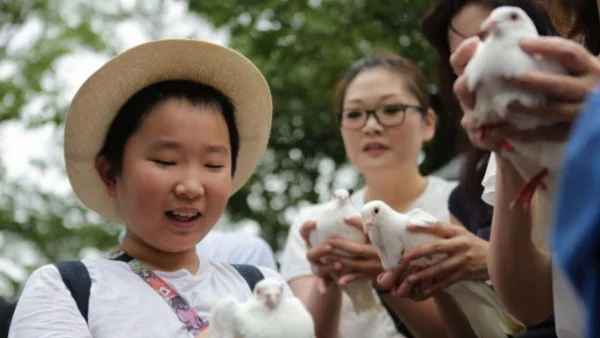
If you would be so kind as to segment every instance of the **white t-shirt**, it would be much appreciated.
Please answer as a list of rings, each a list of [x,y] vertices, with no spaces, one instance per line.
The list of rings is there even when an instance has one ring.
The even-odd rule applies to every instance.
[[[47,265],[40,268],[33,273],[26,284],[17,306],[10,329],[9,338],[35,337],[40,338],[128,338],[132,337],[181,338],[188,338],[192,337],[171,308],[158,293],[130,269],[127,263],[102,259],[83,261],[89,272],[92,283],[90,293],[88,320],[87,324],[81,315],[71,294],[64,284],[55,265]],[[241,275],[231,266],[225,263],[201,260],[200,267],[195,275],[183,269],[173,272],[155,272],[172,286],[196,311],[203,320],[207,321],[211,307],[224,296],[231,295],[242,301],[251,297],[252,293],[248,285]],[[259,268],[265,277],[282,278],[274,271],[267,268]],[[293,295],[286,285],[285,296]]]
[[[583,304],[576,294],[563,272],[558,266],[553,263],[557,260],[553,259],[552,270],[553,300],[556,331],[559,338],[572,338],[584,336],[583,311]],[[482,182],[484,188],[482,199],[487,203],[493,206],[495,198],[495,192],[497,165],[494,152],[492,153]],[[551,250],[549,246],[548,236],[549,236],[548,230],[549,226],[536,226],[532,231],[532,239],[535,245],[541,250],[548,252]],[[537,205],[537,209],[540,213],[540,220],[546,219],[549,224],[552,219],[552,201],[547,200],[545,196],[535,194],[533,203]]]
[[[404,337],[402,334],[398,333],[392,319],[386,311],[361,313],[357,315],[352,306],[350,298],[344,292],[342,300],[340,326],[340,333],[342,338],[352,338],[379,337],[383,338]],[[306,257],[307,247],[299,231],[303,221],[311,217],[311,212],[317,208],[313,206],[303,209],[290,228],[281,263],[281,274],[284,279],[289,281],[295,278],[312,274],[309,262]],[[426,189],[407,210],[420,208],[445,222],[449,222],[448,198],[456,183],[447,181],[429,175]],[[354,205],[359,208],[365,203],[364,198],[365,189],[363,188],[352,195],[351,199]],[[381,299],[376,295],[377,300]]]

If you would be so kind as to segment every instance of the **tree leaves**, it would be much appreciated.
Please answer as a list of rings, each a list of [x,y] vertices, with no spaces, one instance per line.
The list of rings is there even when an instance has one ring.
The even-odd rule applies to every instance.
[[[230,200],[229,211],[233,221],[250,218],[261,225],[261,233],[275,249],[280,249],[287,233],[289,221],[283,212],[303,201],[317,202],[322,196],[317,191],[318,181],[323,178],[318,168],[323,161],[333,160],[335,170],[346,161],[337,123],[331,111],[331,99],[334,86],[352,62],[367,54],[382,50],[390,50],[415,61],[429,77],[433,79],[435,54],[420,34],[420,20],[434,2],[430,0],[408,0],[389,2],[381,2],[358,0],[288,0],[252,1],[230,0],[211,1],[189,0],[189,9],[201,15],[217,27],[229,30],[231,37],[230,45],[250,58],[261,70],[270,84],[274,100],[274,119],[268,154],[249,183]],[[457,128],[456,119],[439,110],[439,129],[437,139],[427,147],[428,155],[422,169],[426,173],[440,167],[456,154]],[[284,188],[279,191],[265,189],[265,185],[274,179]],[[262,205],[261,209],[248,207],[247,201],[252,201],[251,205]],[[334,179],[330,178],[323,183],[331,188]],[[296,158],[289,155],[299,151],[302,157]]]

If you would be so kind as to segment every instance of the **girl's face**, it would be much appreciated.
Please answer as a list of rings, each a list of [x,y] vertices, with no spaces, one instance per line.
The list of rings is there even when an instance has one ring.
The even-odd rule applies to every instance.
[[[450,52],[453,53],[463,40],[469,37],[475,36],[479,34],[480,28],[481,25],[491,12],[491,8],[484,4],[475,2],[465,5],[454,17],[451,21],[451,26],[448,31],[448,39]]]
[[[181,252],[192,249],[212,228],[223,212],[232,190],[231,163],[232,159],[228,130],[226,123],[220,112],[215,108],[207,105],[193,105],[184,99],[170,98],[155,107],[141,123],[139,128],[125,144],[122,171],[112,180],[104,177],[110,196],[116,199],[127,225],[127,236],[163,251],[172,252]]]
[[[365,175],[383,169],[397,168],[404,165],[417,166],[417,157],[424,141],[428,141],[433,137],[435,128],[435,114],[429,110],[425,119],[416,108],[409,108],[403,113],[398,111],[394,112],[385,110],[385,106],[392,107],[404,104],[411,105],[418,105],[422,104],[407,89],[402,75],[395,71],[382,67],[377,67],[363,71],[353,79],[347,88],[343,104],[343,112],[348,112],[370,110],[376,110],[378,114],[392,113],[405,115],[402,123],[392,127],[385,127],[378,123],[373,116],[369,116],[366,122],[362,128],[350,130],[342,126],[341,130],[346,152],[351,162]]]

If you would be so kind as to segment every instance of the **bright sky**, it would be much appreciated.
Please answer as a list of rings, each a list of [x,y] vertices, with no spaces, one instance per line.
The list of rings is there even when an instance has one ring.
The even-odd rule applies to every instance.
[[[64,166],[59,141],[62,137],[62,131],[48,126],[34,130],[27,130],[20,122],[12,122],[0,125],[0,156],[10,178],[17,178],[27,180],[39,185],[42,189],[54,191],[60,193],[66,193],[70,191],[69,185],[64,173]],[[166,9],[159,18],[153,18],[151,22],[143,22],[139,20],[123,22],[115,27],[125,49],[155,38],[180,38],[192,36],[196,38],[222,44],[226,44],[228,40],[228,33],[221,31],[215,31],[203,20],[197,16],[188,13],[184,2],[169,0],[164,2]],[[84,80],[104,63],[109,57],[84,51],[78,51],[59,60],[56,66],[60,75],[58,80],[67,84],[67,88],[64,92],[64,98],[67,103]],[[41,29],[41,25],[36,20],[30,20],[19,33],[16,39],[14,48],[27,47],[33,36],[37,35]],[[31,164],[31,160],[39,159],[50,160],[56,163],[59,167],[54,170],[43,172]],[[29,114],[36,114],[35,105],[31,105]],[[121,0],[122,3],[131,6],[133,2],[129,0]]]

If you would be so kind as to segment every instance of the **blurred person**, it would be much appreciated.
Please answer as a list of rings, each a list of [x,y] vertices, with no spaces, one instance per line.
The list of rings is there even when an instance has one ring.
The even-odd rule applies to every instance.
[[[428,257],[435,254],[447,254],[449,258],[422,271],[404,276],[405,266],[383,276],[387,287],[394,285],[402,294],[434,278],[436,283],[425,288],[422,297],[428,297],[440,291],[459,280],[489,280],[488,266],[489,240],[491,228],[493,208],[485,203],[481,196],[484,190],[481,184],[491,151],[479,149],[467,143],[466,154],[458,186],[452,191],[448,203],[451,216],[451,224],[438,224],[426,228],[415,227],[411,230],[426,232],[443,237],[443,241],[406,251],[404,257],[405,262],[423,257]],[[456,77],[449,62],[450,55],[463,40],[479,34],[479,26],[494,8],[507,5],[521,7],[532,19],[541,35],[556,35],[557,32],[543,7],[533,1],[505,0],[441,0],[426,15],[422,24],[423,33],[436,50],[439,58],[438,81],[439,92],[445,109],[458,118],[463,114],[452,90],[452,85]],[[550,318],[542,324],[532,327],[521,337],[555,337],[554,321]],[[454,314],[439,307],[449,327],[456,327],[452,334],[456,337],[474,336],[469,326],[461,328],[454,324],[461,322],[453,318]]]
[[[554,311],[558,337],[579,337],[583,336],[582,302],[566,279],[563,270],[552,257],[547,238],[554,211],[554,201],[539,194],[535,195],[531,213],[520,206],[509,208],[510,203],[525,182],[510,162],[499,156],[495,156],[496,166],[489,165],[485,188],[495,207],[494,211],[489,264],[492,281],[498,294],[512,313],[524,322],[530,324],[537,323]],[[480,139],[470,112],[473,106],[473,94],[466,90],[465,76],[459,76],[454,85],[454,90],[465,112],[462,123],[471,140],[476,146],[496,151],[500,142],[508,137],[531,142],[545,140],[564,142],[588,95],[594,91],[600,81],[600,62],[596,56],[598,52],[598,4],[595,0],[557,1],[556,3],[572,11],[574,18],[570,31],[572,40],[558,37],[542,37],[521,41],[521,48],[526,52],[539,55],[560,62],[569,72],[564,75],[529,72],[509,81],[516,85],[544,93],[550,98],[545,105],[532,109],[516,106],[510,107],[512,114],[522,114],[543,117],[553,121],[553,125],[520,132],[508,124],[501,124],[488,130],[484,139]],[[451,63],[456,73],[460,75],[473,54],[479,42],[476,37],[462,43],[451,57]],[[536,233],[547,248],[537,246]]]
[[[225,262],[231,264],[244,264],[267,267],[276,270],[277,266],[273,251],[267,242],[259,236],[233,231],[227,231],[216,228],[211,230],[200,243],[196,244],[196,250],[199,256],[211,260]],[[119,235],[119,240],[122,244],[125,234],[125,230]]]
[[[382,200],[399,212],[420,208],[449,223],[448,197],[455,184],[433,176],[423,176],[419,171],[417,159],[424,143],[434,138],[436,116],[429,103],[428,84],[421,72],[412,62],[392,54],[377,54],[362,58],[354,63],[337,86],[334,97],[334,113],[339,122],[342,138],[348,159],[364,177],[366,185],[352,194],[351,199],[356,208],[371,200]],[[307,238],[302,236],[315,222],[307,221],[318,206],[311,206],[301,210],[291,226],[281,261],[281,274],[289,283],[294,294],[302,300],[312,314],[315,321],[316,334],[319,338],[336,337],[352,338],[375,337],[446,337],[446,330],[433,299],[419,302],[406,298],[392,297],[390,292],[377,286],[376,277],[383,271],[377,253],[372,244],[359,244],[333,238],[326,243],[312,247],[307,246]],[[355,313],[348,295],[340,287],[357,278],[373,281],[373,292],[377,292],[387,311]],[[357,258],[348,258],[333,254],[332,249],[340,249]],[[336,264],[320,264],[321,257],[334,257]],[[332,275],[342,270],[348,272],[337,279]],[[321,280],[326,282],[326,290],[319,290]]]
[[[16,305],[16,303],[12,303],[0,298],[0,338],[4,338],[8,337],[8,334],[10,325]]]
[[[277,271],[277,266],[273,251],[267,242],[259,236],[238,232],[213,229],[196,247],[199,257],[207,257],[207,259],[226,262],[230,264],[245,264],[266,267]]]

